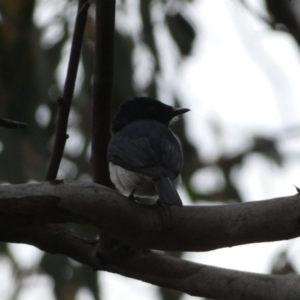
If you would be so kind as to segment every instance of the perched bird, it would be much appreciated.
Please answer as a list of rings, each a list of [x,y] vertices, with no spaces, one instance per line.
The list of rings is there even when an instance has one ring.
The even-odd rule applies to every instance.
[[[146,97],[136,97],[123,103],[112,121],[111,128],[112,137],[109,143],[107,156],[109,163],[110,179],[121,193],[131,196],[135,195],[139,198],[154,199],[159,199],[162,204],[169,205],[182,206],[182,202],[176,190],[176,187],[180,181],[180,173],[183,163],[183,155],[179,141],[169,128],[169,123],[173,118],[189,111],[189,109],[183,108],[175,108],[153,99]]]

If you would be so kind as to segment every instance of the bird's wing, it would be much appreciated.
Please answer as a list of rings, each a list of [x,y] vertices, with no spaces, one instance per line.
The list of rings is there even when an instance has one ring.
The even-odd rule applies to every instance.
[[[172,132],[163,125],[157,122],[149,122],[135,122],[126,127],[120,132],[114,135],[110,141],[108,151],[108,160],[114,164],[122,167],[125,169],[139,173],[150,177],[154,179],[160,176],[166,176],[173,180],[179,175],[183,162],[181,148],[179,142]]]
[[[110,145],[109,152],[110,153],[109,160],[113,163],[122,167],[128,170],[135,171],[135,172],[144,173],[143,170],[147,173],[147,168],[151,174],[151,167],[158,165],[159,161],[157,157],[151,148],[150,141],[146,138],[135,139],[135,140],[123,143],[118,143],[117,146],[113,143]],[[153,177],[148,174],[143,174],[148,176]]]
[[[161,175],[174,179],[179,175],[183,162],[181,150],[180,146],[165,139],[160,140],[160,149],[161,155],[156,155],[152,148],[148,139],[146,138],[142,138],[124,143],[118,143],[118,146],[114,145],[111,145],[109,150],[110,156],[109,160],[116,165],[118,165],[124,168],[153,178],[157,178]]]
[[[183,162],[183,159],[180,144],[178,143],[170,142],[169,140],[163,139],[162,138],[160,146],[162,155],[162,163],[163,171],[164,175],[170,177],[171,179],[175,179],[179,174],[181,170]]]

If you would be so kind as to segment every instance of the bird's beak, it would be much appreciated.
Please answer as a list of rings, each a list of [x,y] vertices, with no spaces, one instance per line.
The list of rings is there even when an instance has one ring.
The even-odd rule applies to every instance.
[[[174,108],[170,113],[170,114],[172,117],[172,118],[177,116],[180,115],[181,115],[189,111],[190,111],[190,109],[184,108]]]

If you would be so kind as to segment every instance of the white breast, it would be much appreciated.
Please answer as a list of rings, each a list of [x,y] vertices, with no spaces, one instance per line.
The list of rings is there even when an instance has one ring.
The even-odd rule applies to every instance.
[[[122,193],[126,195],[131,194],[135,189],[134,195],[139,197],[143,197],[153,199],[158,199],[157,191],[156,191],[155,187],[151,178],[125,169],[110,162],[109,164],[110,178],[118,190]]]

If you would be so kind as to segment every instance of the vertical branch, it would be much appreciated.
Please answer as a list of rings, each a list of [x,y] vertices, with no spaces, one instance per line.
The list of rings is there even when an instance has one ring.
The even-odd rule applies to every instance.
[[[62,98],[59,98],[59,107],[58,122],[56,130],[54,143],[53,150],[50,161],[46,178],[46,180],[53,180],[56,178],[63,153],[67,137],[67,128],[69,113],[73,96],[76,79],[80,56],[81,48],[87,16],[87,12],[89,5],[86,0],[79,0],[78,4],[78,8],[74,31],[72,42],[71,50],[68,67],[66,79]]]
[[[94,171],[94,181],[110,187],[109,173],[106,153],[110,135],[109,131],[111,118],[111,107],[113,83],[114,51],[114,34],[115,12],[115,0],[96,0],[96,39],[95,44],[96,50],[94,82],[93,109],[93,126],[92,149],[92,159]]]

